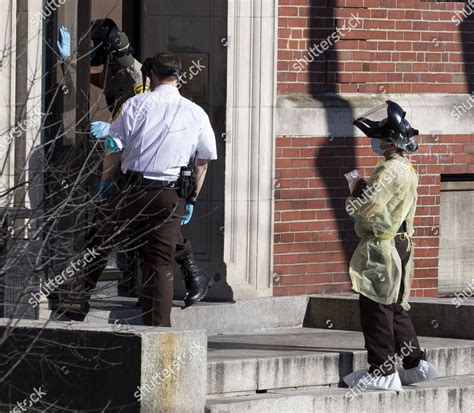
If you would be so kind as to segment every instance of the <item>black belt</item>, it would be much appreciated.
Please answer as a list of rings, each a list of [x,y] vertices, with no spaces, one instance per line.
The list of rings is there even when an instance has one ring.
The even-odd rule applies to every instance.
[[[133,171],[129,170],[124,175],[125,180],[126,184],[131,186],[137,189],[168,189],[177,188],[176,181],[162,180],[156,180],[144,178],[142,172]]]
[[[399,234],[408,232],[407,229],[407,223],[405,220],[401,225],[398,231],[397,230],[397,234]]]

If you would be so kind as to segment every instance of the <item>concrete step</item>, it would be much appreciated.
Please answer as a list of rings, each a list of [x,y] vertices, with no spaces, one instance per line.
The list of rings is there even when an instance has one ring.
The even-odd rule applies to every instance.
[[[404,413],[432,412],[455,413],[469,413],[473,411],[474,401],[474,376],[440,378],[432,381],[404,387],[404,392],[372,391],[367,390],[355,395],[346,388],[322,388],[307,390],[281,390],[248,396],[208,399],[207,403],[206,412],[211,413],[269,412],[300,413],[325,413],[330,412],[359,413],[363,412]]]
[[[293,328],[276,330],[254,334],[208,336],[208,395],[228,395],[247,394],[275,389],[298,388],[317,386],[337,385],[342,383],[342,377],[354,370],[367,368],[366,352],[362,333],[357,332],[306,328]],[[440,372],[443,376],[457,376],[474,374],[474,342],[466,340],[424,337],[419,337],[420,345],[426,350],[428,359]]]
[[[272,329],[304,326],[319,328],[360,331],[360,323],[358,303],[358,295],[348,294],[344,295],[325,295],[274,297],[265,297],[234,302],[206,302],[197,304],[182,311],[183,301],[175,301],[172,313],[172,326],[183,329],[204,329],[210,334],[227,334],[255,332]],[[474,318],[474,298],[466,299],[459,305],[458,300],[439,298],[412,298],[410,314],[419,335],[434,337],[445,337],[474,340],[474,329],[465,327],[471,325]],[[91,309],[84,322],[92,324],[125,324],[142,325],[141,308],[136,306],[137,298],[118,297],[116,282],[101,282],[91,301]],[[51,313],[47,308],[47,303],[43,303],[40,310],[40,319],[50,319]]]
[[[180,301],[174,301],[171,317],[173,327],[184,330],[188,329],[194,330],[201,329],[205,330],[210,334],[227,334],[247,332],[256,332],[269,329],[296,327],[302,326],[307,308],[308,296],[290,296],[288,297],[265,297],[234,302],[201,302],[183,310],[184,303]],[[84,322],[88,324],[119,324],[142,325],[142,314],[141,307],[136,306],[137,298],[117,297],[116,282],[101,282],[91,301],[91,308]],[[40,319],[48,319],[52,316],[51,311],[47,309],[47,302],[41,306]]]
[[[414,298],[410,299],[411,309],[409,313],[418,334],[433,337],[445,337],[474,340],[474,330],[473,326],[474,314],[474,299],[460,294],[452,298]],[[333,328],[344,330],[360,331],[360,317],[358,295],[354,294],[347,295],[314,295],[310,297],[305,325],[320,328],[328,328],[329,324]]]

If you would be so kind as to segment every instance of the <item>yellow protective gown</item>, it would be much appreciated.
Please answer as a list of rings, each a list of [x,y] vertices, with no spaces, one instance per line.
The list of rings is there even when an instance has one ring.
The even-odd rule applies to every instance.
[[[409,160],[395,153],[391,159],[383,161],[377,165],[372,176],[367,180],[368,186],[363,195],[359,198],[349,197],[346,202],[346,209],[350,216],[356,221],[355,228],[357,234],[361,239],[352,257],[350,264],[350,273],[353,290],[381,304],[391,304],[397,302],[402,274],[401,261],[395,246],[394,238],[404,220],[408,223],[406,235],[409,239],[409,247],[411,251],[410,259],[406,267],[406,274],[404,280],[404,292],[401,305],[405,310],[409,310],[408,300],[414,273],[413,258],[414,253],[411,238],[414,232],[413,224],[416,206],[417,196],[418,176]]]

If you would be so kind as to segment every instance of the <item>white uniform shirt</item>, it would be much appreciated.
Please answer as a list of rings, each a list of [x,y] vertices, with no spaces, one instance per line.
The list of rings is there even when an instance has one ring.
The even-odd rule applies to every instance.
[[[121,162],[121,168],[123,172],[132,171],[143,172],[144,177],[149,179],[166,180],[174,181],[178,178],[181,167],[187,165],[196,152],[199,159],[210,160],[217,159],[216,142],[215,135],[206,112],[199,106],[187,99],[182,97],[176,87],[171,85],[161,85],[152,92],[141,94],[133,97],[126,101],[123,105],[121,114],[111,126],[109,133],[122,151]]]

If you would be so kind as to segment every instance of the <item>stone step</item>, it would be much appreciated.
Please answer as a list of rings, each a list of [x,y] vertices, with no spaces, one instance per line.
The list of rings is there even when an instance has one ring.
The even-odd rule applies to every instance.
[[[201,302],[183,310],[184,303],[180,301],[174,301],[171,317],[173,327],[184,330],[204,329],[210,334],[228,334],[246,332],[256,332],[269,329],[296,327],[302,326],[308,303],[308,296],[289,296],[287,297],[267,297],[229,302]],[[123,324],[138,325],[142,324],[142,314],[141,307],[136,306],[137,298],[117,297],[116,283],[103,283],[99,286],[98,291],[91,300],[91,308],[84,322],[88,324]],[[47,303],[43,304],[40,313],[40,319],[50,319],[51,311],[47,309]]]
[[[474,340],[474,330],[473,326],[474,314],[474,298],[468,297],[464,294],[459,293],[455,298],[414,298],[410,299],[411,309],[409,313],[418,334],[433,337],[445,337]],[[358,295],[354,294],[347,295],[314,295],[310,297],[305,325],[320,328],[326,328],[330,327],[345,330],[360,331],[360,317]]]
[[[366,354],[362,333],[329,329],[294,328],[276,330],[254,334],[208,336],[208,395],[229,395],[246,394],[277,389],[335,385],[341,384],[344,376],[354,370],[367,368]],[[474,342],[466,340],[426,337],[419,337],[420,345],[426,350],[428,359],[440,372],[443,376],[457,376],[474,374],[473,354]]]
[[[474,376],[468,376],[441,378],[432,381],[404,387],[404,391],[399,393],[388,391],[369,391],[353,394],[346,388],[322,388],[303,390],[280,390],[248,396],[228,397],[212,399],[208,398],[206,412],[210,413],[273,412],[291,413],[340,412],[349,413],[372,412],[408,413],[423,412],[468,413],[473,412],[474,398]]]
[[[172,326],[183,329],[204,329],[210,334],[227,334],[255,332],[272,329],[304,326],[310,327],[356,331],[360,331],[360,323],[358,303],[358,295],[348,294],[344,295],[326,295],[271,297],[266,297],[228,302],[209,302],[199,303],[183,311],[183,301],[173,301]],[[474,320],[474,298],[469,298],[459,303],[450,298],[412,298],[410,314],[418,334],[433,337],[444,337],[474,340],[474,329],[465,327]],[[113,323],[138,325],[142,324],[141,308],[136,306],[137,298],[117,297],[116,282],[102,282],[91,300],[91,309],[85,321],[86,323],[97,324]],[[47,309],[47,303],[43,303],[40,312],[40,319],[48,319],[52,313]]]

